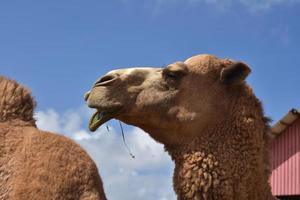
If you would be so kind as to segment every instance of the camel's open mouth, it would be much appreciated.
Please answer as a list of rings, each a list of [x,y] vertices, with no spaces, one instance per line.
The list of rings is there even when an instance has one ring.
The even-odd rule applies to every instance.
[[[121,109],[113,109],[115,110],[100,111],[96,111],[92,116],[89,123],[89,127],[90,131],[94,132],[95,131],[103,124],[113,118],[117,116],[120,110]]]

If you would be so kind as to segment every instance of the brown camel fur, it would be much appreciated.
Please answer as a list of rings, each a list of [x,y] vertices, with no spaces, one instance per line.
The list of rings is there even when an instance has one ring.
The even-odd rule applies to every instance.
[[[173,178],[174,188],[179,200],[271,200],[276,198],[272,196],[268,180],[270,173],[268,166],[268,120],[264,116],[260,101],[256,98],[249,86],[245,83],[245,79],[250,72],[249,68],[246,64],[226,59],[222,59],[209,55],[200,55],[189,58],[184,62],[177,62],[169,65],[164,68],[134,68],[115,70],[110,72],[96,82],[92,89],[85,97],[89,106],[98,110],[93,116],[90,123],[90,128],[92,132],[102,124],[113,117],[126,123],[140,127],[147,132],[157,141],[164,144],[166,150],[175,162],[175,170]]]
[[[36,128],[35,122],[33,115],[35,103],[28,89],[20,85],[16,82],[0,76],[0,181],[0,200],[48,200],[52,199],[63,200],[106,200],[105,195],[102,187],[102,183],[98,173],[96,165],[82,148],[68,138],[51,133],[41,131]]]

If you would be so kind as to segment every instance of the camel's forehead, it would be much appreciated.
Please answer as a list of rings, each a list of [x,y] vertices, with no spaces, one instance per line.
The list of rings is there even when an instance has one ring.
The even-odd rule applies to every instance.
[[[220,68],[223,64],[227,64],[231,62],[227,59],[222,59],[215,57],[217,56],[206,54],[201,54],[189,58],[182,63],[183,62],[176,62],[169,65],[167,66],[178,66],[185,65],[188,69],[189,71],[202,72],[206,72],[211,70],[209,69],[215,69]],[[131,67],[129,68],[125,68],[115,69],[108,72],[107,74],[129,75],[145,75],[149,74],[153,72],[158,72],[162,70],[162,68],[148,67]]]

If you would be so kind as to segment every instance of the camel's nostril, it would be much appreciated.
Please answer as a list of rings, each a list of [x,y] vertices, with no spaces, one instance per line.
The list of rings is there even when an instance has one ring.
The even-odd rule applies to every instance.
[[[84,97],[85,101],[87,101],[90,95],[90,91],[86,92],[88,93],[85,93]]]
[[[105,85],[112,82],[113,81],[118,77],[115,75],[106,75],[102,77],[96,81],[95,86]]]

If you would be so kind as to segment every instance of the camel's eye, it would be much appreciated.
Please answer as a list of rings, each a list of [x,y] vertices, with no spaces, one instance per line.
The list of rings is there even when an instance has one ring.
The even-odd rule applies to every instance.
[[[163,71],[163,76],[166,81],[176,81],[180,79],[184,74],[180,71],[171,71],[166,69],[166,70]]]
[[[177,73],[176,72],[168,71],[170,72],[166,72],[164,76],[165,76],[166,79],[174,79],[174,80],[178,78],[179,77]]]

